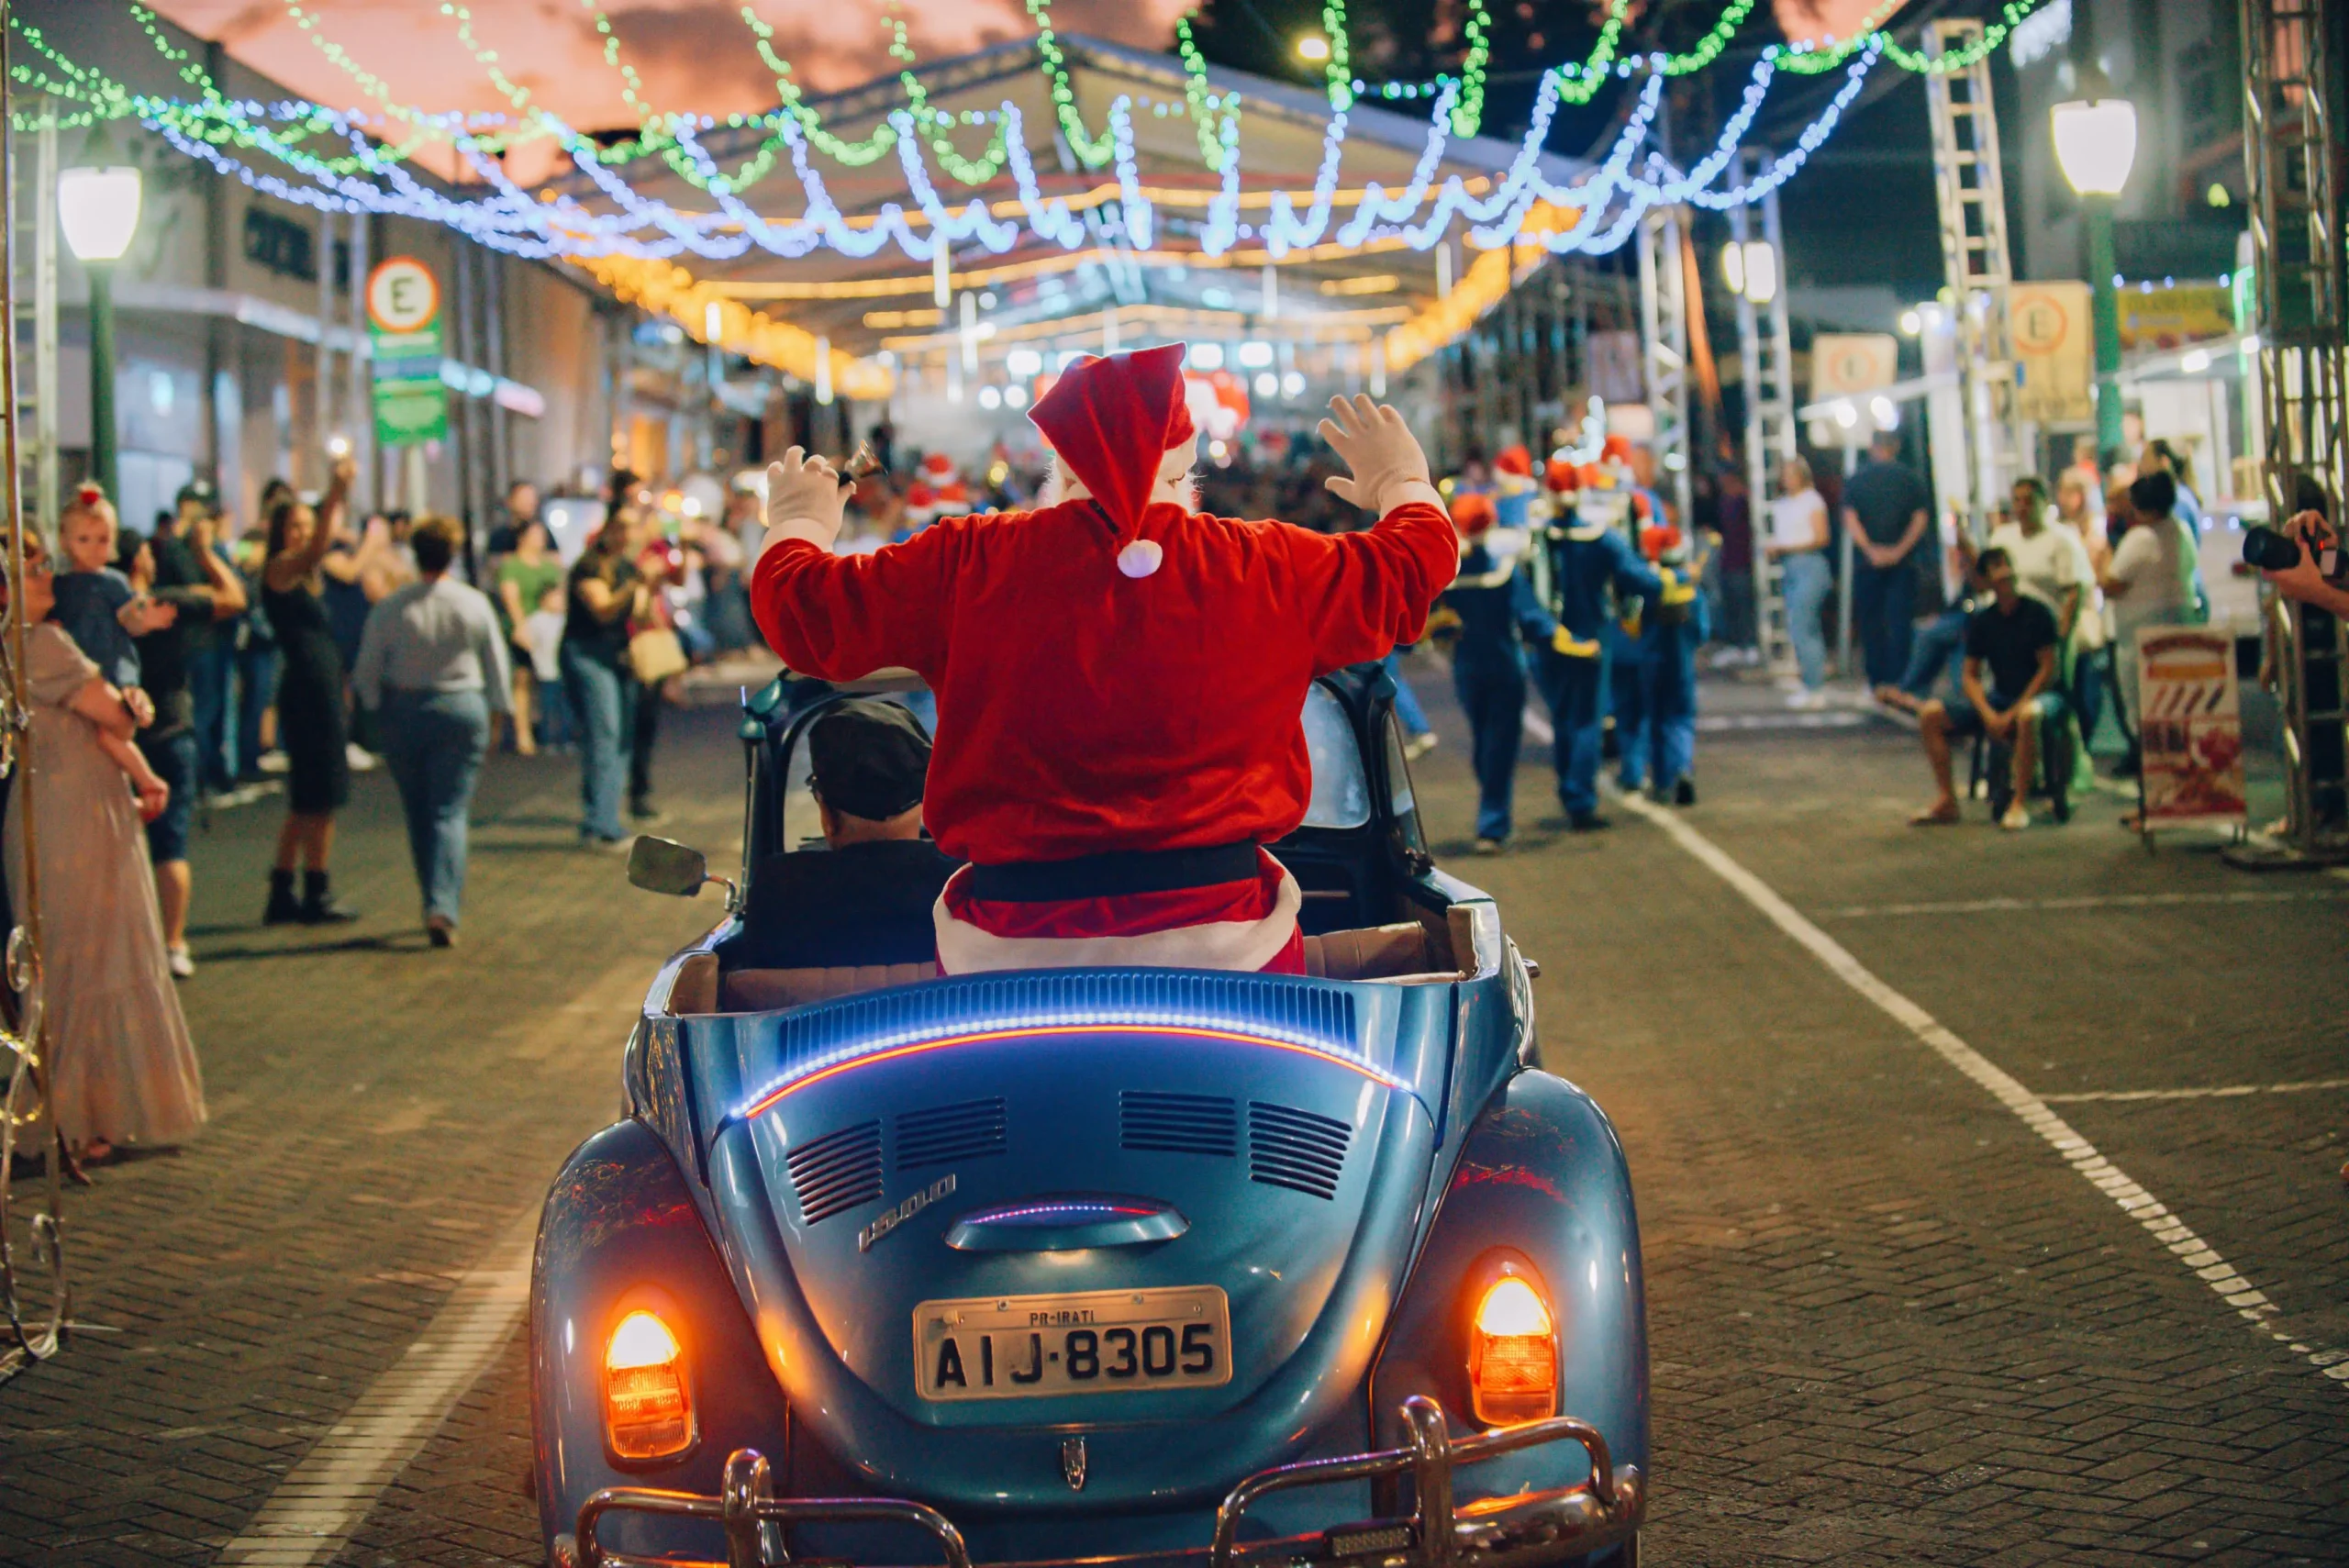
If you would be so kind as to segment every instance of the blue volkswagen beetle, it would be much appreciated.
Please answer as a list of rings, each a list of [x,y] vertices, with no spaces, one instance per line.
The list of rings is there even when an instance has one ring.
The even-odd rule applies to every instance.
[[[1306,824],[1275,849],[1303,889],[1307,976],[1129,968],[938,976],[931,965],[793,966],[746,921],[743,888],[812,825],[801,737],[841,688],[781,681],[746,702],[747,812],[742,884],[710,877],[698,852],[640,840],[630,877],[657,892],[727,886],[729,917],[660,971],[625,1053],[625,1116],[573,1153],[544,1204],[530,1314],[536,1490],[551,1563],[1305,1564],[1422,1568],[1635,1563],[1647,1485],[1648,1384],[1641,1253],[1625,1158],[1609,1121],[1584,1092],[1537,1067],[1531,977],[1490,897],[1436,869],[1425,847],[1385,674],[1371,666],[1317,682],[1303,714],[1315,777]]]

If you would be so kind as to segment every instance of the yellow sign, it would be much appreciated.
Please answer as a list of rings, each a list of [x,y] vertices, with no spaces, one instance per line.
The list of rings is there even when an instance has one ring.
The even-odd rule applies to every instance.
[[[2230,292],[2214,283],[2191,283],[2168,287],[2124,286],[2118,295],[2120,336],[2123,349],[2176,349],[2191,343],[2229,337],[2234,333],[2233,304]]]
[[[2091,295],[2087,284],[2076,282],[2043,282],[2013,284],[2009,293],[2009,332],[2017,374],[2017,414],[2024,419],[2048,423],[2088,420],[2094,415],[2091,393]]]

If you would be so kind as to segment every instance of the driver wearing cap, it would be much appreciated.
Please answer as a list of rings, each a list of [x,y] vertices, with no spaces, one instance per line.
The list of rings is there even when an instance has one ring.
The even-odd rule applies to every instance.
[[[859,698],[843,702],[824,712],[807,730],[810,779],[828,852],[787,852],[772,855],[757,869],[744,913],[745,940],[755,950],[740,960],[746,966],[836,966],[926,962],[932,957],[931,908],[956,865],[921,836],[922,802],[931,751],[930,740],[908,710],[896,703]]]
[[[1279,522],[1219,518],[1196,512],[1186,476],[1197,456],[1178,344],[1074,364],[1031,409],[1063,477],[1057,500],[1028,512],[945,518],[907,540],[863,556],[832,555],[843,499],[831,465],[795,449],[769,471],[768,532],[752,578],[752,609],[769,642],[792,669],[836,681],[896,664],[916,670],[939,696],[938,751],[923,816],[943,851],[972,862],[948,884],[936,910],[937,955],[944,972],[1123,964],[1303,972],[1297,884],[1265,849],[1303,820],[1312,777],[1299,714],[1313,678],[1415,639],[1458,563],[1453,535],[1418,443],[1396,411],[1364,398],[1334,400],[1319,431],[1353,472],[1330,487],[1380,517],[1371,529],[1332,537]]]

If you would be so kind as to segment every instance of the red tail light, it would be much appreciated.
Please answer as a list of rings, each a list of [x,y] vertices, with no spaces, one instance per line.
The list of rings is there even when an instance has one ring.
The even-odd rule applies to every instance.
[[[684,1452],[694,1441],[694,1423],[682,1349],[673,1330],[650,1310],[634,1310],[624,1316],[609,1336],[605,1360],[605,1418],[608,1441],[615,1457],[630,1461],[658,1460]]]
[[[1546,1302],[1531,1280],[1508,1273],[1487,1285],[1478,1302],[1470,1331],[1469,1374],[1475,1418],[1487,1426],[1515,1425],[1551,1417],[1557,1407],[1557,1354],[1553,1319]]]

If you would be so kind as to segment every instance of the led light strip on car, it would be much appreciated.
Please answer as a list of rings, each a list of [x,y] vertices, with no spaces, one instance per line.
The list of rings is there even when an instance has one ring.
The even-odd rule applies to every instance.
[[[1114,1033],[1162,1039],[1212,1040],[1273,1049],[1305,1056],[1345,1069],[1386,1088],[1408,1091],[1410,1085],[1356,1053],[1342,1051],[1327,1042],[1277,1038],[1257,1026],[1248,1029],[1136,1020],[1107,1012],[1085,1021],[1037,1021],[923,1040],[874,1040],[840,1049],[804,1062],[719,1121],[718,1131],[733,1123],[756,1119],[793,1094],[859,1068],[948,1049],[1015,1040]]]

